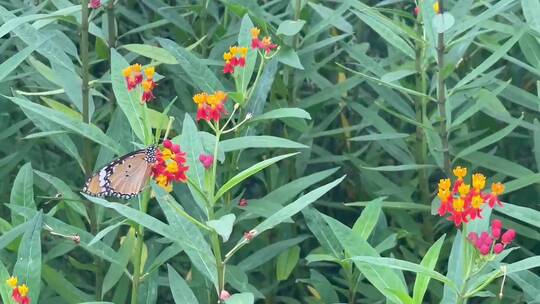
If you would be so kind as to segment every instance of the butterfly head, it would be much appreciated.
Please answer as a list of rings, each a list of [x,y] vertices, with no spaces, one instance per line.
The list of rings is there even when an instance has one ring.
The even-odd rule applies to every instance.
[[[149,163],[155,163],[157,159],[156,158],[157,150],[157,146],[153,145],[147,147],[145,152],[146,154],[145,161]]]

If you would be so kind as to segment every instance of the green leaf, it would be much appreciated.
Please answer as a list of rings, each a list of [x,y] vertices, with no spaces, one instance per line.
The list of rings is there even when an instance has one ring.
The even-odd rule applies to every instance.
[[[540,18],[539,20],[540,14],[540,1],[536,0],[521,0],[521,3],[523,14],[528,25],[533,29],[540,33]]]
[[[404,165],[396,165],[372,167],[358,166],[361,168],[366,170],[379,171],[391,172],[402,171],[416,170],[430,168],[434,168],[437,166],[426,164],[408,164]]]
[[[176,58],[180,66],[197,86],[199,90],[206,92],[213,92],[219,90],[223,90],[223,86],[213,72],[198,58],[174,42],[170,40],[162,38],[156,38],[159,43]]]
[[[0,81],[1,81],[20,65],[39,45],[35,44],[25,48],[21,51],[17,52],[6,60],[0,65]]]
[[[259,267],[272,259],[281,253],[285,251],[291,247],[296,245],[302,242],[309,237],[305,235],[297,237],[276,242],[262,248],[245,258],[238,265],[239,268],[244,271],[247,272],[255,270]]]
[[[239,80],[239,84],[237,88],[241,93],[245,94],[247,91],[252,79],[253,73],[256,67],[256,62],[259,54],[255,51],[248,51],[245,66],[240,69],[235,69],[234,77]],[[251,50],[251,29],[255,26],[246,12],[242,18],[238,35],[238,46],[247,48]],[[243,100],[244,96],[242,96],[239,101],[242,105],[246,100]]]
[[[42,276],[47,285],[47,289],[54,290],[63,299],[68,303],[73,304],[90,301],[92,300],[93,296],[85,293],[76,287],[63,275],[57,271],[53,268],[47,265],[42,265]]]
[[[452,88],[452,92],[467,84],[486,71],[492,66],[500,60],[514,45],[521,37],[524,33],[524,28],[516,33],[494,52],[472,71],[464,77]],[[453,95],[450,92],[449,95]]]
[[[432,19],[433,27],[437,33],[443,33],[449,30],[455,23],[455,19],[451,13],[445,12],[442,14],[435,14]]]
[[[149,133],[144,123],[143,118],[145,107],[141,104],[142,96],[141,87],[135,88],[128,92],[126,81],[121,71],[129,66],[128,62],[114,49],[111,49],[111,80],[114,93],[117,102],[119,106],[128,120],[133,131],[141,143],[146,143],[146,137]]]
[[[519,124],[523,118],[523,115],[518,119],[504,128],[488,136],[483,138],[475,143],[462,150],[455,156],[454,161],[460,158],[490,145],[498,142],[503,138],[510,134]]]
[[[58,192],[64,200],[65,204],[82,216],[90,222],[86,209],[84,205],[79,196],[72,191],[70,186],[60,179],[56,177],[40,171],[35,170],[35,173],[45,181],[51,184]]]
[[[26,111],[30,112],[40,119],[52,122],[76,133],[106,147],[117,154],[120,154],[121,149],[120,145],[102,132],[99,128],[92,124],[86,124],[80,121],[75,120],[68,116],[60,112],[20,98],[12,97],[6,97]]]
[[[356,263],[365,264],[373,266],[374,265],[396,269],[414,272],[419,274],[423,274],[446,284],[455,290],[457,290],[455,286],[452,281],[443,275],[435,271],[421,265],[402,260],[400,260],[393,258],[380,257],[366,256],[354,256],[350,258]]]
[[[446,277],[454,282],[453,283],[458,289],[461,288],[464,283],[465,276],[464,273],[465,271],[463,262],[465,258],[465,250],[461,245],[466,245],[462,238],[463,238],[462,232],[458,230],[454,239],[448,261],[447,272]],[[443,298],[441,303],[453,303],[457,302],[458,293],[449,285],[444,285]]]
[[[344,180],[346,176],[345,175],[340,178],[309,192],[265,219],[265,220],[253,228],[258,235],[269,229],[270,229],[277,225],[286,219],[294,215],[317,200],[322,196],[335,187]]]
[[[220,219],[216,220],[211,220],[206,222],[207,225],[215,230],[222,238],[223,242],[227,242],[232,232],[234,223],[235,223],[236,217],[234,214],[229,214],[222,216]]]
[[[299,153],[289,153],[264,160],[239,173],[227,181],[217,192],[213,200],[215,202],[223,195],[232,188],[251,176],[271,165],[281,160],[297,154]]]
[[[257,116],[251,119],[250,123],[257,121],[266,120],[278,119],[283,118],[296,118],[307,119],[311,120],[310,114],[306,111],[302,109],[298,108],[280,108],[278,109],[272,110],[265,113]]]
[[[197,304],[199,303],[193,292],[185,281],[174,269],[171,265],[167,264],[168,274],[169,283],[175,304],[179,304],[190,303]]]
[[[11,192],[10,199],[10,204],[36,209],[36,205],[34,201],[34,195],[33,186],[34,182],[33,175],[33,171],[31,163],[27,163],[23,166],[22,166],[14,180],[13,185]],[[15,226],[24,222],[24,218],[21,217],[12,213],[12,220],[11,224]]]
[[[194,223],[178,213],[175,207],[181,208],[174,198],[154,183],[152,183],[152,188],[155,193],[159,204],[169,223],[169,233],[175,235],[175,239],[183,246],[184,250],[192,262],[195,267],[217,287],[218,282],[217,277],[217,271],[214,257],[208,243],[198,227]]]
[[[8,271],[0,259],[0,282],[2,282],[2,284],[0,284],[0,294],[2,301],[2,303],[9,303],[12,299],[12,291],[11,289],[5,282],[11,277]]]
[[[95,243],[99,241],[105,236],[112,231],[118,227],[126,223],[127,220],[123,220],[115,224],[109,226],[97,233],[93,239],[88,243],[88,246],[92,246]]]
[[[308,148],[308,146],[298,143],[288,139],[272,136],[261,135],[259,136],[249,136],[237,137],[230,139],[224,140],[219,143],[224,152],[228,152],[246,149],[249,148],[282,148],[299,149]]]
[[[385,199],[383,197],[372,200],[370,203],[368,203],[366,207],[362,212],[360,216],[356,221],[352,229],[353,233],[361,237],[367,241],[373,230],[378,221],[381,214],[381,202]]]
[[[133,254],[136,239],[135,234],[135,230],[131,228],[123,240],[120,247],[118,251],[118,264],[111,264],[103,280],[103,288],[102,286],[103,293],[106,293],[113,288],[115,284],[119,281],[123,274]]]
[[[432,245],[424,256],[420,264],[421,266],[425,267],[430,270],[434,270],[437,263],[439,257],[440,251],[444,242],[445,234]],[[414,284],[413,293],[413,303],[418,304],[422,304],[424,296],[429,284],[430,276],[422,273],[418,273]]]
[[[18,277],[20,282],[25,282],[29,289],[29,293],[28,295],[30,299],[38,299],[41,286],[41,233],[43,218],[43,212],[36,212],[36,214],[30,222],[22,238],[20,246],[18,250],[17,261],[14,267],[13,272],[14,276]]]
[[[333,232],[330,228],[328,224],[325,220],[323,215],[313,207],[309,207],[302,210],[307,225],[310,230],[317,239],[324,250],[331,255],[332,258],[340,260],[344,258],[343,248]]]
[[[352,141],[376,141],[380,140],[399,139],[408,137],[411,135],[404,133],[381,133],[379,134],[375,134],[363,135],[355,137],[350,138],[347,140]]]
[[[300,253],[300,246],[294,246],[279,255],[277,259],[276,270],[276,277],[278,281],[287,280],[299,261]]]
[[[356,266],[370,283],[391,301],[398,303],[400,303],[396,296],[387,290],[392,290],[407,293],[407,290],[397,272],[384,266],[361,263],[355,263]],[[379,257],[377,251],[362,238],[355,235],[352,230],[337,220],[327,216],[323,216],[324,220],[326,221],[334,235],[339,241],[347,256],[356,256]]]
[[[382,15],[371,13],[368,11],[352,10],[353,13],[371,28],[380,35],[382,39],[386,40],[390,45],[394,46],[396,50],[402,52],[410,58],[415,59],[414,51],[407,41],[398,35],[394,29],[395,26],[388,26],[393,23]]]
[[[280,62],[289,66],[300,70],[304,70],[304,68],[300,60],[296,51],[291,48],[284,46],[285,47],[281,47],[277,55],[279,62]]]
[[[124,205],[117,203],[108,202],[106,200],[84,194],[87,199],[97,204],[116,211],[120,214],[137,223],[165,237],[182,245],[195,267],[216,285],[217,279],[217,273],[215,267],[215,261],[209,251],[207,243],[203,240],[205,246],[202,245],[199,235],[196,235],[194,231],[200,233],[195,226],[185,231],[184,222],[178,221],[173,212],[167,212],[164,214],[169,215],[174,224],[168,225],[149,215]],[[166,207],[166,204],[161,204],[161,208]],[[160,200],[160,196],[158,196],[158,203]]]
[[[129,44],[121,46],[124,48],[131,52],[138,54],[165,64],[178,64],[178,62],[172,54],[168,51],[162,48],[151,45],[143,44]]]
[[[399,209],[423,211],[429,211],[431,210],[431,206],[423,204],[408,202],[398,202],[388,201],[385,201],[381,202],[381,208]],[[372,201],[363,201],[361,202],[354,202],[344,204],[347,206],[359,206],[361,207],[366,206]]]
[[[276,32],[277,35],[293,36],[297,34],[302,28],[305,24],[306,22],[303,20],[298,19],[300,20],[286,20],[280,23]]]
[[[526,258],[517,262],[510,264],[507,265],[507,274],[509,274],[534,268],[540,267],[540,256],[534,256],[532,257]]]
[[[252,293],[236,293],[238,294],[233,294],[229,299],[224,302],[227,304],[253,304],[254,302],[254,297]]]
[[[539,223],[540,216],[540,212],[534,209],[507,203],[504,203],[504,208],[495,208],[496,211],[524,222],[536,227],[540,228],[540,221]]]

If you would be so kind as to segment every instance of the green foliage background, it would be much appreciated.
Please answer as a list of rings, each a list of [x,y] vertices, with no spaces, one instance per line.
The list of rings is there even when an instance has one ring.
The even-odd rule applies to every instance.
[[[301,153],[287,158],[250,177],[225,196],[220,214],[235,213],[236,219],[230,240],[223,244],[229,251],[246,232],[273,214],[280,220],[236,254],[226,272],[227,290],[237,294],[229,303],[372,303],[465,303],[469,294],[474,303],[539,303],[540,203],[540,0],[444,1],[442,6],[456,21],[445,29],[444,66],[437,66],[437,29],[444,26],[434,21],[433,0],[419,2],[423,17],[414,17],[414,1],[199,0],[166,2],[161,0],[103,2],[101,8],[90,10],[89,36],[90,108],[84,109],[81,62],[81,5],[68,0],[32,1],[4,0],[0,2],[0,185],[0,279],[17,272],[31,288],[32,303],[91,303],[100,292],[104,302],[128,303],[134,262],[135,223],[146,226],[143,279],[138,294],[140,303],[216,303],[214,284],[196,266],[188,246],[210,250],[208,236],[174,214],[177,201],[193,218],[204,219],[185,184],[176,186],[171,200],[151,200],[147,218],[130,212],[138,207],[137,199],[123,205],[85,197],[78,193],[89,173],[84,168],[98,169],[113,158],[143,145],[131,121],[130,102],[120,71],[129,63],[157,64],[158,85],[150,116],[152,128],[164,128],[168,120],[163,111],[173,102],[167,115],[176,117],[171,134],[188,154],[214,147],[190,118],[197,110],[191,98],[197,91],[233,90],[234,82],[222,74],[222,55],[230,45],[249,39],[249,21],[271,35],[280,48],[278,55],[266,64],[252,96],[240,110],[256,117],[242,134],[226,137],[220,144],[220,184],[260,161],[295,151]],[[490,214],[518,233],[514,246],[466,281],[462,263],[473,254],[461,247],[462,234],[451,223],[437,216],[436,183],[450,172],[445,167],[445,153],[453,165],[463,165],[505,184],[504,206]],[[445,79],[446,111],[440,111],[438,74]],[[484,212],[485,218],[468,231],[487,230],[490,212]],[[444,149],[441,123],[449,130],[448,150]],[[291,207],[310,204],[310,194],[314,202],[297,216]],[[57,234],[81,236],[80,246]],[[10,291],[2,284],[0,295],[8,302]],[[248,208],[237,207],[239,198],[248,198]],[[503,298],[497,299],[506,270]],[[327,184],[346,174],[342,183]],[[90,123],[83,122],[84,111],[90,116]]]

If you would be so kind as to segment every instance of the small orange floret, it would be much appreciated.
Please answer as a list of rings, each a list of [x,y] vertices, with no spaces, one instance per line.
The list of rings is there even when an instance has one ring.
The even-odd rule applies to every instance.
[[[433,9],[436,14],[439,14],[440,12],[440,6],[438,1],[436,1],[433,5]]]
[[[203,92],[204,93],[199,93],[194,95],[193,98],[194,103],[199,104],[197,105],[201,105],[205,103],[207,103],[206,102],[208,95],[207,93]]]
[[[234,56],[230,53],[232,52],[227,52],[223,54],[223,59],[228,63],[233,57]]]
[[[475,195],[472,199],[471,202],[471,206],[476,209],[479,209],[482,205],[484,203],[484,199],[479,195]]]
[[[126,78],[131,76],[133,70],[132,66],[128,66],[128,67],[122,70],[122,73],[125,78],[126,76]]]
[[[138,63],[135,64],[134,64],[131,66],[133,71],[133,72],[138,73],[140,73],[142,70],[142,65]]]
[[[470,190],[470,185],[465,183],[462,183],[458,188],[458,192],[459,192],[461,197],[463,198],[467,196],[469,194]]]
[[[246,47],[241,47],[240,50],[240,54],[242,58],[245,58],[247,56],[248,48]]]
[[[24,297],[28,294],[29,290],[29,289],[26,284],[23,284],[18,287],[19,294],[23,297]]]
[[[497,183],[493,183],[491,186],[492,194],[496,195],[496,196],[500,195],[504,192],[505,188],[505,187],[502,183],[498,182]]]
[[[451,185],[451,183],[450,179],[446,178],[448,179],[440,179],[438,186],[439,189],[445,190],[449,190]]]

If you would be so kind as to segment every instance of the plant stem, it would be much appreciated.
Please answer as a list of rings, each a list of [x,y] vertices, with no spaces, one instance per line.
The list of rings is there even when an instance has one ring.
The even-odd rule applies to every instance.
[[[112,72],[112,58],[110,50],[115,47],[116,43],[116,30],[115,21],[114,4],[114,0],[109,0],[109,2],[106,8],[107,19],[108,27],[108,36],[109,58],[109,67]],[[108,95],[109,101],[113,104],[115,100],[115,96],[111,89],[111,90]]]
[[[425,46],[423,42],[418,42],[416,50],[416,70],[417,74],[416,79],[416,91],[426,94],[427,88],[427,77],[423,67],[423,64],[425,52]],[[427,149],[425,135],[423,128],[420,126],[416,126],[416,141],[415,143],[416,147],[415,151],[416,161],[419,164],[425,164],[427,157]],[[429,203],[429,187],[427,174],[427,170],[424,168],[419,170],[418,175],[418,184],[420,195],[420,199],[421,203]],[[422,124],[426,115],[426,107],[427,101],[426,97],[420,96],[416,100],[415,104],[416,120],[417,122]],[[422,28],[419,25],[418,28]]]
[[[137,236],[135,249],[134,264],[132,287],[131,304],[137,304],[138,298],[138,292],[141,280],[141,269],[144,265],[141,264],[142,254],[144,242],[144,226],[138,224],[137,229]],[[142,198],[140,202],[140,212],[146,213],[150,197],[151,189],[146,189],[143,193]]]
[[[89,25],[89,15],[88,0],[81,0],[81,26],[80,55],[82,66],[82,84],[81,88],[83,109],[82,118],[84,123],[90,124],[89,97],[89,37],[88,33]],[[94,261],[96,265],[95,278],[95,297],[97,301],[101,301],[102,297],[103,273],[103,261],[98,257],[94,255]],[[85,172],[88,176],[92,170],[92,157],[91,144],[90,140],[85,138],[83,142],[83,161]],[[88,206],[88,210],[90,221],[90,229],[92,234],[94,235],[99,231],[98,212],[96,205],[90,203]]]
[[[217,201],[214,199],[215,187],[217,176],[217,157],[219,144],[221,133],[219,122],[217,122],[215,127],[216,133],[215,138],[215,142],[213,154],[213,162],[211,174],[210,182],[207,186],[207,193],[209,198],[208,215],[209,220],[215,219],[214,210],[214,206]],[[214,254],[217,269],[218,285],[216,291],[219,298],[220,291],[224,290],[225,280],[225,274],[224,270],[225,265],[222,258],[221,245],[218,235],[216,231],[212,230],[210,234],[211,244],[212,250]]]
[[[438,36],[437,57],[438,75],[438,99],[439,112],[441,121],[440,132],[440,137],[442,142],[443,158],[443,165],[444,171],[447,176],[450,176],[450,166],[449,143],[448,132],[447,127],[446,104],[445,86],[444,73],[444,56],[445,50],[444,37],[444,33],[439,33]],[[440,13],[442,14],[444,10],[443,1],[439,0]]]

